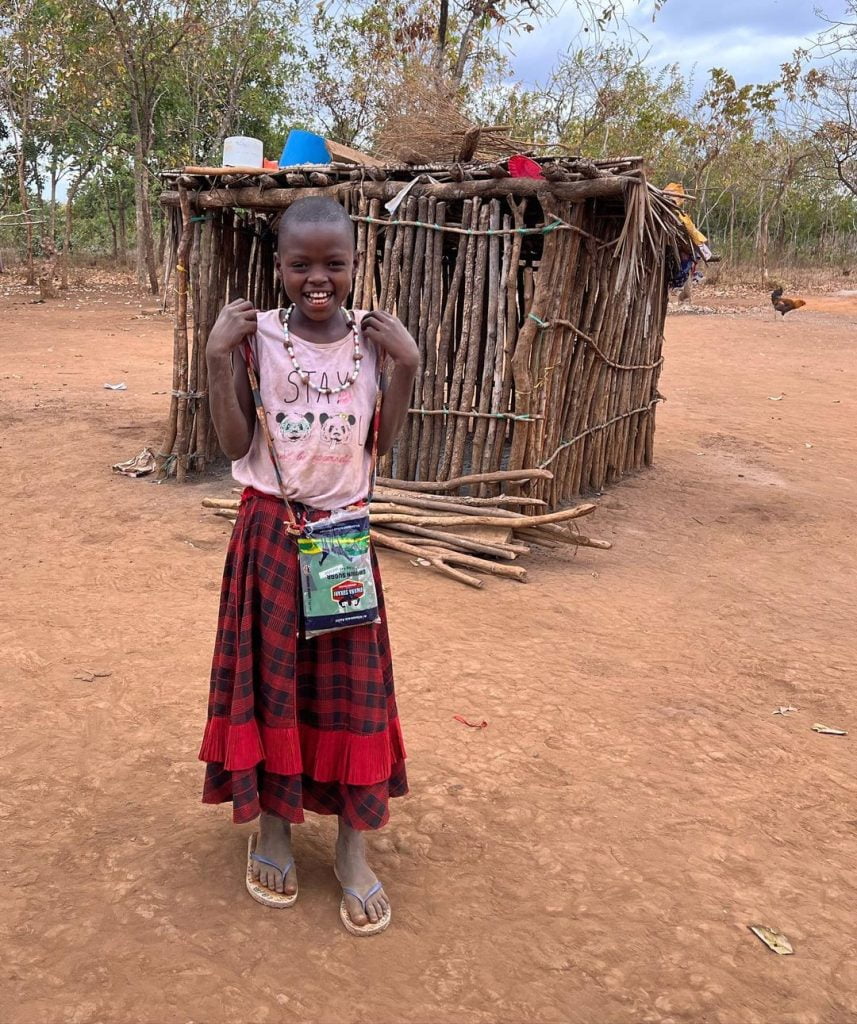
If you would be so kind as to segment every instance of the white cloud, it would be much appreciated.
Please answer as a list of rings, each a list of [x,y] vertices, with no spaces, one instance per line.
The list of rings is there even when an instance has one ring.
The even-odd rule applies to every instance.
[[[678,64],[685,75],[693,72],[698,86],[711,67],[724,67],[741,83],[761,83],[776,79],[781,65],[825,25],[815,12],[818,5],[831,17],[845,16],[846,0],[820,0],[819,5],[809,0],[720,0],[716,3],[704,3],[699,0],[668,0],[652,21],[655,0],[646,0],[636,5],[626,0],[627,23],[619,38],[634,38],[651,65]],[[544,80],[559,55],[574,42],[587,39],[581,32],[583,24],[574,1],[565,0],[555,17],[516,41],[512,63],[516,75],[530,85]]]

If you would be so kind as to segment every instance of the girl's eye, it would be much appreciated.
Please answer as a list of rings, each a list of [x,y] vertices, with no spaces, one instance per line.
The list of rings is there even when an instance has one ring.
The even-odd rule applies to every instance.
[[[305,268],[305,264],[298,262],[293,262],[290,266],[291,269],[298,270]]]
[[[328,265],[333,269],[341,269],[344,265],[344,263],[340,262],[332,262]]]

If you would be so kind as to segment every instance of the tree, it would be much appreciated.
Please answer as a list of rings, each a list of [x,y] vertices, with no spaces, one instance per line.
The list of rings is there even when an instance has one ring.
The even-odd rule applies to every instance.
[[[105,89],[112,102],[111,115],[120,119],[112,142],[128,151],[133,171],[136,231],[136,269],[138,281],[156,294],[158,286],[151,194],[159,163],[213,156],[224,136],[241,118],[245,130],[269,128],[281,88],[282,54],[291,51],[289,28],[294,24],[297,0],[291,5],[276,4],[270,0],[84,0],[63,10],[65,32],[78,43],[69,65],[84,83]],[[89,129],[90,138],[96,138],[101,121],[85,105],[69,112],[71,118]]]
[[[721,68],[711,68],[708,84],[700,97],[692,106],[683,135],[687,174],[690,180],[691,191],[698,192],[707,187],[709,170],[715,162],[727,156],[729,151],[751,142],[760,123],[770,124],[777,105],[776,96],[780,82],[758,85],[748,84],[738,86],[733,76]]]
[[[803,78],[804,93],[809,99],[805,121],[812,131],[816,144],[829,160],[839,182],[853,195],[857,197],[857,59],[838,59],[822,70],[812,69]]]
[[[27,283],[31,285],[35,283],[33,222],[28,182],[28,160],[34,169],[34,127],[39,115],[39,105],[43,98],[49,67],[42,44],[42,27],[44,7],[38,0],[9,0],[0,9],[0,107],[5,115],[14,148],[19,203],[25,226]]]
[[[620,152],[626,154],[658,154],[662,162],[669,162],[669,153],[674,152],[678,135],[687,129],[687,119],[680,111],[689,87],[675,66],[667,66],[659,70],[648,68],[632,46],[613,42],[606,45],[596,43],[573,47],[561,57],[545,83],[531,90],[509,88],[491,112],[492,119],[513,122],[517,136],[546,144],[555,144],[572,152],[597,158]]]
[[[339,7],[335,17],[320,4],[309,23],[307,37],[303,42],[303,56],[297,110],[298,121],[307,126],[319,128],[325,136],[347,145],[372,146],[378,123],[396,103],[410,68],[427,66],[434,29],[429,8],[420,1],[401,0],[392,4],[379,0]]]
[[[804,127],[811,131],[819,149],[829,160],[838,180],[852,195],[857,196],[857,57],[857,0],[846,0],[844,15],[836,19],[819,14],[826,26],[811,46],[797,49],[792,60],[783,65],[783,79],[789,99],[796,103],[802,114]],[[826,63],[805,70],[807,62],[824,57]]]
[[[138,282],[149,286],[154,295],[159,290],[156,263],[149,186],[150,162],[155,140],[155,113],[162,96],[163,82],[180,47],[187,44],[200,25],[200,3],[196,0],[181,0],[177,3],[161,0],[85,0],[81,5],[82,29],[93,51],[109,57],[112,50],[111,78],[123,96],[130,119],[133,154],[137,248],[136,267]]]
[[[261,138],[270,153],[280,148],[283,124],[293,120],[296,113],[295,86],[304,53],[299,36],[301,0],[282,3],[269,0],[210,0],[193,38],[193,45],[179,48],[164,83],[164,93],[159,109],[159,154],[164,161],[198,163],[220,162],[223,139],[232,134],[242,134]]]

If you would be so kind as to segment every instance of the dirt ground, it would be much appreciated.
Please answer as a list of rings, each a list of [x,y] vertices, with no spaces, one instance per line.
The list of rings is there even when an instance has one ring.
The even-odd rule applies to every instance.
[[[315,817],[298,834],[301,900],[281,915],[256,905],[243,890],[246,829],[231,826],[229,810],[199,804],[202,765],[197,761],[227,524],[200,511],[201,496],[228,492],[226,477],[179,486],[111,476],[110,465],[159,440],[170,387],[171,330],[167,317],[141,315],[139,299],[96,289],[44,306],[16,293],[0,298],[3,327],[0,412],[2,483],[0,815],[5,853],[0,894],[0,1020],[6,1024],[299,1022],[397,1024],[844,1024],[857,1019],[857,798],[855,709],[857,301],[847,295],[775,320],[764,296],[732,313],[669,316],[655,467],[603,494],[590,529],[616,546],[551,563],[545,554],[532,557],[529,585],[493,579],[478,593],[382,554],[413,795],[395,803],[392,825],[373,840],[375,864],[395,904],[393,928],[373,941],[352,940],[339,925],[337,888],[330,867],[334,822]],[[777,957],[747,930],[757,922],[785,932],[796,955]],[[489,721],[481,732],[457,723],[455,713]],[[848,737],[818,735],[814,722],[847,729]]]

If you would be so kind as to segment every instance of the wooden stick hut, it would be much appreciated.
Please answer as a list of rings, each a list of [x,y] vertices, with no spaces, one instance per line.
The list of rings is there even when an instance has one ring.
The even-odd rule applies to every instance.
[[[566,158],[539,160],[542,177],[512,177],[506,162],[407,167],[337,163],[267,172],[237,168],[191,168],[166,174],[162,202],[173,216],[167,274],[175,277],[174,378],[165,440],[158,458],[161,471],[184,479],[220,456],[207,405],[205,349],[208,333],[223,303],[243,295],[265,310],[285,301],[273,268],[277,217],[291,202],[306,195],[329,195],[342,203],[355,222],[359,263],[351,302],[355,308],[383,308],[398,315],[418,342],[421,358],[410,415],[394,451],[381,461],[380,474],[405,480],[439,480],[509,469],[540,468],[553,472],[530,480],[525,492],[556,507],[651,463],[669,268],[683,231],[672,202],[646,182],[639,157],[597,162]]]

